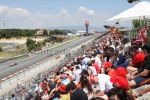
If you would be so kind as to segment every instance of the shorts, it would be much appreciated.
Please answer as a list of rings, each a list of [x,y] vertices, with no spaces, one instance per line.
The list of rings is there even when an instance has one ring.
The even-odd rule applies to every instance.
[[[142,82],[148,78],[140,77],[141,76],[134,78],[134,80],[138,86],[141,82]]]

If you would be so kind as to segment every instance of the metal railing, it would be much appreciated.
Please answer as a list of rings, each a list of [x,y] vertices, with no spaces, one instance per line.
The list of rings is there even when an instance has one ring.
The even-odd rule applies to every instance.
[[[150,27],[150,26],[143,26],[145,27],[133,28],[134,29],[121,30],[122,31],[128,36],[131,38],[136,38],[138,34],[140,29],[147,27],[149,27],[148,33],[147,31],[149,38],[150,36],[150,31],[149,33]]]

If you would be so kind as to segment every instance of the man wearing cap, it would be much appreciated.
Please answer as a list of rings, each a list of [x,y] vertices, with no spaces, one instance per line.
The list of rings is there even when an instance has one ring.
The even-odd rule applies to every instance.
[[[141,68],[137,68],[136,73],[132,73],[134,74],[131,76],[131,81],[129,83],[130,87],[138,86],[140,83],[150,77],[150,45],[147,45],[147,44],[142,47],[142,48],[145,55],[144,63],[142,67]]]
[[[115,75],[115,70],[111,62],[105,62],[103,65],[103,67],[101,71],[101,72],[106,74],[110,76],[111,77]]]
[[[131,64],[132,67],[128,66],[130,67],[127,67],[128,71],[131,72],[135,71],[136,69],[142,67],[144,63],[145,57],[145,55],[140,51],[139,51],[137,47],[131,47],[129,50],[130,56],[133,58]]]
[[[109,73],[111,69],[112,65],[112,63],[111,62],[108,62],[104,63],[101,73],[102,71],[103,74],[98,74],[98,85],[100,90],[101,91],[97,93],[96,92],[95,97],[101,96],[99,97],[104,96],[105,96],[105,92],[106,93],[111,89],[113,88],[113,83],[111,81],[111,76],[105,74],[103,73]]]

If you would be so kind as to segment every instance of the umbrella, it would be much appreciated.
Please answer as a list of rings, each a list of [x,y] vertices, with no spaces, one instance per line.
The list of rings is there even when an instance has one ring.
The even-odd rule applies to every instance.
[[[142,2],[141,2],[137,4],[131,8],[129,8],[129,9],[124,11],[117,15],[105,21],[112,21],[125,20],[129,20],[142,17],[150,17],[150,2],[144,1]]]

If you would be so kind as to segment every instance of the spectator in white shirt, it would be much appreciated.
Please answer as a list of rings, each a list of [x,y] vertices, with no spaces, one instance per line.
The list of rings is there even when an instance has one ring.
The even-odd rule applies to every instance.
[[[85,55],[83,56],[85,57],[82,61],[82,70],[85,69],[87,69],[88,65],[87,64],[91,59]]]
[[[92,75],[95,75],[93,76],[97,75],[97,74],[96,70],[94,66],[92,66],[92,62],[88,62],[88,70],[91,70],[92,71]]]
[[[113,84],[110,80],[111,77],[105,74],[98,74],[98,81],[100,92],[94,95],[97,97],[100,96],[104,96],[105,94],[106,93],[111,89],[113,88]]]
[[[101,57],[102,55],[101,54],[97,54],[97,56],[95,58],[95,64],[96,62],[99,66],[100,68],[102,64]]]
[[[74,71],[73,76],[75,83],[79,83],[81,75],[80,76],[81,70],[79,66],[76,66],[76,70]]]

